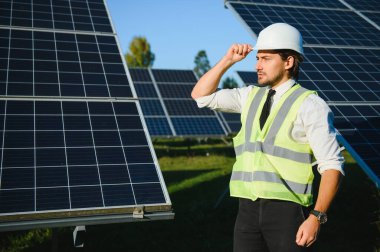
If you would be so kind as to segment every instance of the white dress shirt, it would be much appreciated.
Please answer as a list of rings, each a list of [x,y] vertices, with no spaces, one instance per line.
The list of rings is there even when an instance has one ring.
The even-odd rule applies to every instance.
[[[344,175],[343,165],[344,159],[341,153],[339,145],[336,139],[336,131],[333,125],[333,114],[325,101],[315,94],[311,94],[305,99],[301,105],[291,133],[293,140],[300,143],[309,143],[318,164],[318,171],[322,174],[325,170],[332,169],[340,171]],[[197,104],[199,108],[207,107],[213,110],[234,113],[241,113],[243,108],[247,101],[249,93],[254,86],[247,87],[231,89],[222,89],[208,96],[201,97],[196,99]],[[275,88],[276,92],[272,99],[271,111],[277,105],[282,95],[294,85],[295,81],[291,79]]]

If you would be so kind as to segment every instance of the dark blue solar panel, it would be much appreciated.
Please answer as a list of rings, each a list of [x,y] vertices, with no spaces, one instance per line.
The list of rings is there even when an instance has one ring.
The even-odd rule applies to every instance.
[[[194,72],[189,70],[164,70],[152,69],[153,75],[169,116],[177,135],[215,135],[226,134],[223,128],[222,122],[217,117],[216,113],[208,109],[199,109],[194,101],[190,97],[192,89],[197,81]]]
[[[371,101],[376,102],[380,100],[380,59],[378,56],[378,50],[360,49],[326,48],[305,48],[305,60],[301,66],[301,72],[299,82],[307,88],[314,90],[318,90],[318,94],[327,101]]]
[[[344,9],[348,8],[338,1],[324,0],[228,0],[228,2],[236,2],[249,3],[270,4],[276,4],[294,6],[312,7],[323,8],[344,8]]]
[[[211,117],[193,117],[189,118],[183,117],[172,117],[171,119],[176,130],[177,135],[226,135],[220,123],[217,118]]]
[[[302,34],[305,44],[337,45],[342,46],[372,46],[376,47],[380,46],[380,35],[377,29],[362,18],[352,11],[342,10],[334,10],[307,8],[299,8],[263,5],[256,5],[236,3],[231,3],[232,6],[243,19],[250,28],[257,34],[264,28],[274,23],[281,22],[287,23],[297,28]]]
[[[1,173],[0,205],[8,207],[0,207],[0,212],[5,215],[15,212],[33,211],[38,212],[48,210],[70,211],[70,209],[118,206],[125,204],[129,205],[166,202],[162,189],[158,192],[154,191],[161,186],[145,133],[142,126],[135,102],[95,102],[73,101],[4,101],[0,102],[0,112],[2,120],[8,122],[0,132],[3,143],[0,153],[3,153]],[[28,122],[27,125],[14,126],[18,122]],[[136,195],[143,189],[143,194]]]
[[[363,12],[362,14],[369,18],[372,21],[379,26],[380,26],[380,11],[378,12]]]
[[[199,128],[198,124],[203,120],[203,124],[213,123],[217,123],[219,128],[223,131],[223,127],[217,119],[215,112],[205,109],[199,109],[190,96],[192,89],[197,81],[193,71],[187,70],[170,70],[133,68],[129,70],[134,81],[134,85],[138,97],[141,97],[140,102],[143,112],[150,134],[155,136],[162,135],[173,135],[174,133],[170,128],[168,120],[176,120],[180,117],[184,119],[190,128]],[[197,130],[196,135],[220,135],[219,131],[212,130],[208,133],[206,129],[213,127],[209,125],[205,125],[202,130]],[[187,132],[181,129],[178,129],[177,135],[187,135],[185,134],[195,135],[191,130]],[[177,131],[176,126],[181,124],[173,124],[174,130]],[[163,108],[160,100],[162,99],[164,106]],[[191,125],[193,121],[195,125]],[[159,93],[156,92],[158,88]]]
[[[199,109],[195,102],[193,100],[187,99],[185,100],[164,100],[165,105],[168,111],[169,115],[173,116],[177,115],[180,116],[199,116],[203,115],[207,116],[215,116],[214,112],[208,109]]]
[[[0,61],[3,66],[0,70],[0,95],[15,96],[56,96],[95,97],[133,97],[114,36],[87,35],[18,30],[0,29],[0,48],[2,52],[0,56]],[[10,40],[5,37],[10,35]]]
[[[376,0],[359,0],[361,1],[355,0],[346,0],[344,1],[357,10],[362,10],[375,11],[379,12],[380,10],[380,2]]]
[[[154,85],[152,80],[148,69],[138,68],[130,68],[129,71],[131,75],[137,95],[140,99],[140,103],[147,126],[150,134],[156,136],[165,135],[163,136],[174,135],[170,127],[163,107],[160,101],[159,96]]]
[[[113,29],[112,29],[104,3],[100,1],[77,1],[73,0],[65,1],[54,0],[44,1],[33,0],[29,1],[1,0],[0,9],[1,14],[0,25],[35,28],[59,29],[80,31],[103,32],[113,33]]]
[[[129,71],[134,82],[147,82],[152,83],[152,81],[151,77],[147,68],[130,68]]]
[[[380,109],[380,105],[330,105],[335,115],[335,126],[352,147],[368,165],[369,165],[379,178],[380,176]]]
[[[134,81],[134,86],[138,97],[141,98],[158,98],[158,95],[153,85],[153,83],[146,83],[138,82]]]
[[[0,101],[0,229],[4,230],[40,226],[46,223],[50,225],[67,225],[79,217],[86,223],[90,220],[97,222],[109,219],[106,214],[131,214],[137,204],[145,205],[149,212],[170,211],[170,201],[163,186],[161,177],[145,127],[142,122],[138,103],[134,99],[121,53],[103,0],[70,1],[52,0],[45,1],[37,0],[0,0],[0,77],[0,94],[4,99]],[[163,113],[152,104],[147,105],[155,109],[156,114]],[[69,222],[55,219],[74,218]],[[145,76],[141,76],[141,81],[150,80]]]
[[[165,114],[163,110],[160,102],[157,98],[157,100],[150,99],[152,100],[141,100],[140,102],[143,112],[143,113],[145,116],[149,116],[158,115],[165,116]]]
[[[169,136],[173,135],[172,131],[171,130],[167,119],[165,118],[167,117],[146,117],[145,120],[147,124],[148,130],[151,136]]]
[[[156,81],[156,82],[160,82],[181,83],[192,83],[196,84],[197,80],[193,72],[194,71],[186,70],[170,70],[156,69],[152,69],[152,72]]]
[[[195,84],[196,83],[186,84],[182,84],[174,85],[170,84],[158,83],[158,85],[161,95],[164,99],[167,98],[177,98],[175,99],[184,98],[189,98],[189,94],[191,94],[191,92]]]
[[[239,113],[230,113],[220,112],[219,114],[222,120],[225,124],[227,124],[226,128],[229,128],[231,132],[232,132],[236,133],[240,131],[241,127],[241,122],[240,118],[241,114]]]
[[[237,73],[242,80],[246,86],[251,85],[257,85],[257,76],[256,72],[242,71],[237,71]]]

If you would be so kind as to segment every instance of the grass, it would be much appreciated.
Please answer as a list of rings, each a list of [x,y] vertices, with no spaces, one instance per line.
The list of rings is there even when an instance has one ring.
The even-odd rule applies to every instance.
[[[228,196],[222,197],[227,187],[234,159],[232,147],[216,139],[198,141],[193,139],[155,139],[154,145],[173,206],[175,214],[175,220],[165,221],[113,224],[107,225],[87,226],[86,243],[82,251],[228,251],[232,251],[232,239],[234,222],[237,210],[237,200]],[[358,251],[367,252],[380,251],[380,216],[379,212],[380,198],[379,192],[372,183],[355,163],[350,156],[346,155],[346,175],[343,181],[339,192],[329,212],[329,221],[322,228],[318,241],[315,246],[315,251]],[[52,244],[51,229],[18,232],[9,232],[0,234],[0,251],[50,251]],[[72,246],[72,228],[61,228],[57,230],[59,251],[79,251]]]

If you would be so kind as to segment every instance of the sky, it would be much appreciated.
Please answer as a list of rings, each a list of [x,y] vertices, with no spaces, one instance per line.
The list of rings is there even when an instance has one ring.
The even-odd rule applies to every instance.
[[[223,56],[233,43],[248,43],[253,45],[255,42],[254,38],[249,31],[238,19],[231,10],[224,7],[224,0],[106,0],[111,19],[115,28],[123,54],[127,52],[129,44],[135,36],[142,36],[146,37],[151,46],[151,50],[155,55],[155,60],[152,68],[169,69],[194,69],[194,57],[201,50],[205,50],[207,54],[211,66],[215,65]],[[255,56],[252,52],[246,59],[235,64],[223,77],[233,77],[242,85],[241,79],[234,72],[238,70],[247,71],[254,71]]]

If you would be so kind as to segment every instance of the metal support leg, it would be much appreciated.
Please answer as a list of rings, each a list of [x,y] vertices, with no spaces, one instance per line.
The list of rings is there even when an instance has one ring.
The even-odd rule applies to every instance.
[[[86,230],[85,226],[76,226],[73,232],[73,234],[74,246],[78,248],[84,247],[85,238],[85,234]]]

